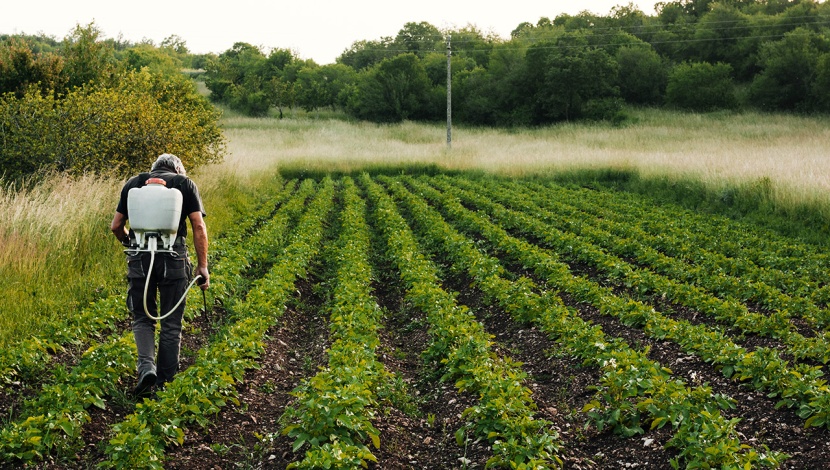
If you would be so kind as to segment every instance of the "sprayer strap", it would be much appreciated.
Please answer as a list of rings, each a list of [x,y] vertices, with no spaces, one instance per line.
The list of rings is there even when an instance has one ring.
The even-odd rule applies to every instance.
[[[160,178],[148,178],[145,183],[146,185],[153,184],[159,184],[167,187],[167,183],[164,179]]]

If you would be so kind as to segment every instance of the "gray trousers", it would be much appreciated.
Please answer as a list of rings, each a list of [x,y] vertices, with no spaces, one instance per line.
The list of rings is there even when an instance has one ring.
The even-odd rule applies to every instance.
[[[185,308],[184,300],[174,312],[160,322],[158,356],[155,358],[155,330],[157,321],[150,319],[146,314],[144,308],[144,296],[145,284],[149,273],[149,285],[147,292],[147,312],[156,317],[168,313],[186,292],[190,279],[192,267],[187,255],[186,248],[181,247],[178,255],[162,253],[156,253],[152,273],[149,272],[151,255],[147,253],[127,256],[129,287],[127,301],[127,306],[133,314],[132,328],[138,353],[137,372],[139,378],[149,372],[154,372],[157,376],[156,386],[160,386],[172,380],[178,370],[179,362],[183,312]]]

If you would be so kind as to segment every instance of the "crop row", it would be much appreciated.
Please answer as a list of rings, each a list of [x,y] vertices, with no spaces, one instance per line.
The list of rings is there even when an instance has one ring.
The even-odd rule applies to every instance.
[[[562,464],[557,454],[560,444],[558,434],[547,420],[534,418],[535,404],[530,390],[522,384],[526,376],[518,364],[493,352],[491,337],[468,309],[458,304],[453,296],[441,288],[435,265],[425,257],[420,250],[408,225],[398,212],[392,200],[379,185],[365,175],[360,179],[374,208],[375,226],[385,237],[388,255],[395,265],[406,288],[406,299],[426,314],[429,325],[430,345],[424,354],[425,360],[442,364],[444,372],[443,380],[454,380],[459,391],[477,393],[479,402],[462,412],[474,435],[488,440],[492,445],[493,456],[488,460],[488,466],[505,466],[522,469],[557,467]],[[465,439],[463,427],[455,434],[462,443]]]
[[[585,237],[595,243],[623,256],[630,257],[639,263],[673,278],[698,285],[733,302],[749,302],[774,311],[773,315],[787,320],[791,313],[799,315],[814,327],[827,325],[830,320],[830,310],[815,305],[813,297],[819,284],[778,269],[762,268],[747,259],[728,257],[720,253],[712,252],[703,246],[690,242],[688,232],[665,231],[658,235],[650,234],[635,226],[632,221],[644,222],[657,215],[659,220],[664,220],[665,215],[650,211],[628,211],[629,219],[620,220],[618,214],[614,219],[608,210],[595,210],[590,213],[581,212],[565,201],[539,195],[528,190],[516,192],[511,201],[524,201],[523,210],[545,215],[547,222]],[[498,191],[491,186],[487,194],[503,193],[505,188],[499,185]],[[483,189],[479,184],[474,191]],[[801,260],[801,266],[808,261]]]
[[[773,277],[763,276],[764,282],[776,283],[773,279],[776,272],[785,274],[786,279],[781,287],[790,290],[794,295],[808,291],[813,298],[818,290],[826,290],[826,284],[830,283],[830,257],[825,251],[810,245],[796,242],[750,224],[744,224],[709,214],[704,217],[700,214],[668,204],[657,205],[649,200],[620,192],[584,190],[576,191],[549,184],[528,183],[520,185],[526,193],[547,195],[551,200],[564,201],[594,217],[629,224],[635,224],[644,232],[652,234],[655,248],[663,250],[678,250],[677,254],[692,263],[696,263],[703,249],[724,255],[733,261],[723,266],[727,273],[737,276],[751,275],[759,267],[763,273],[773,274]],[[664,235],[671,239],[682,240],[687,242],[673,248],[660,242]]]
[[[505,250],[505,256],[515,256],[517,261],[532,269],[550,284],[572,295],[576,300],[592,304],[604,314],[616,317],[626,325],[642,327],[647,335],[660,339],[671,339],[687,351],[714,365],[727,377],[751,383],[756,389],[766,391],[769,396],[779,398],[778,406],[794,407],[802,418],[806,419],[806,426],[830,426],[830,388],[822,378],[823,372],[819,366],[800,364],[791,367],[775,349],[758,348],[751,352],[737,345],[722,332],[710,330],[706,325],[696,325],[684,320],[677,320],[666,317],[648,305],[630,298],[617,296],[613,290],[572,274],[567,264],[560,261],[554,252],[547,251],[549,260],[542,264],[530,264],[514,251]],[[528,215],[511,213],[503,206],[471,192],[444,186],[448,190],[479,207],[487,207],[496,220],[505,220],[512,216],[520,217],[523,224],[532,224],[536,221]],[[479,229],[503,231],[505,230],[477,214],[471,213],[473,225]],[[538,233],[536,238],[544,239],[544,233]]]
[[[381,316],[379,307],[371,294],[372,270],[369,260],[370,241],[365,216],[365,201],[360,197],[352,180],[347,177],[342,180],[343,209],[340,214],[338,238],[325,263],[333,265],[336,272],[332,283],[328,308],[331,345],[328,351],[328,365],[314,376],[303,381],[292,393],[296,398],[296,404],[287,408],[281,420],[286,423],[281,432],[294,439],[293,451],[308,448],[302,460],[291,464],[289,468],[315,469],[322,468],[355,468],[377,460],[368,446],[380,447],[379,432],[372,424],[378,404],[378,392],[391,377],[378,360],[376,350],[380,343],[378,332]]]
[[[688,307],[748,332],[779,339],[789,346],[788,350],[795,358],[806,358],[826,363],[830,358],[830,347],[827,340],[828,333],[807,338],[798,332],[790,321],[789,310],[778,310],[767,314],[751,312],[741,301],[743,287],[734,287],[741,282],[736,279],[728,287],[715,267],[705,271],[664,255],[632,238],[622,238],[594,228],[588,223],[570,223],[565,217],[554,216],[554,211],[543,210],[531,202],[523,195],[513,195],[508,191],[482,191],[477,184],[470,192],[485,194],[514,208],[500,212],[502,225],[507,228],[519,230],[530,236],[540,235],[541,240],[563,256],[582,263],[586,263],[616,282],[629,288],[637,294],[658,296],[676,304]],[[782,305],[807,314],[808,310],[802,301],[796,304],[787,296],[777,291]],[[634,257],[643,267],[633,265],[613,253],[619,253]],[[696,272],[694,280],[690,283],[676,278],[685,278],[690,271]],[[710,294],[705,287],[714,287],[725,299]],[[574,232],[566,232],[559,228],[573,228]],[[654,273],[655,267],[660,273]]]
[[[181,373],[162,391],[158,392],[156,400],[147,400],[136,406],[135,412],[113,427],[113,435],[106,448],[108,459],[103,465],[118,468],[163,468],[164,451],[168,444],[183,442],[183,427],[194,422],[203,426],[230,400],[236,401],[236,385],[242,378],[246,369],[255,367],[262,348],[264,333],[278,321],[293,291],[296,279],[305,275],[307,265],[320,250],[324,221],[332,206],[334,183],[329,178],[323,182],[301,218],[286,247],[277,257],[267,274],[255,282],[245,299],[229,306],[232,316],[229,323],[208,346],[199,351],[195,364]],[[282,224],[275,224],[273,233],[259,232],[256,238],[273,236],[280,240],[290,218],[284,218]]]
[[[719,409],[733,406],[729,397],[712,393],[709,387],[688,388],[666,368],[647,358],[647,352],[633,350],[621,340],[607,338],[599,326],[587,324],[552,292],[537,294],[538,288],[529,278],[507,279],[506,272],[497,259],[484,255],[473,241],[451,228],[438,212],[431,208],[421,199],[408,192],[397,182],[388,182],[390,188],[433,242],[443,247],[444,252],[456,266],[463,267],[486,296],[496,302],[519,321],[533,323],[555,340],[562,343],[561,347],[568,353],[600,368],[603,372],[596,399],[586,409],[599,428],[610,426],[625,436],[643,432],[640,422],[649,417],[652,429],[670,424],[676,431],[668,445],[679,449],[677,460],[693,468],[754,465],[776,466],[782,457],[764,450],[759,453],[742,444],[735,429],[736,420],[725,419]],[[476,224],[493,243],[521,252],[521,257],[543,263],[552,261],[539,249],[514,239],[498,227],[487,227],[457,201],[425,185],[407,179],[414,191],[435,202],[445,209],[453,221]]]
[[[89,419],[87,408],[92,405],[104,408],[106,397],[116,395],[134,369],[134,347],[131,331],[112,337],[89,348],[83,355],[78,364],[68,371],[61,366],[54,368],[51,383],[45,384],[37,396],[23,403],[21,411],[16,421],[11,422],[0,431],[0,455],[5,460],[14,459],[26,461],[43,458],[45,454],[67,455],[81,446],[80,429]],[[234,260],[239,269],[240,260],[229,257],[216,269],[216,288],[221,292],[223,267],[234,269]],[[186,316],[192,315],[194,310],[188,309]],[[269,211],[266,204],[262,212]],[[248,220],[259,220],[256,216]],[[119,311],[123,312],[123,303]]]

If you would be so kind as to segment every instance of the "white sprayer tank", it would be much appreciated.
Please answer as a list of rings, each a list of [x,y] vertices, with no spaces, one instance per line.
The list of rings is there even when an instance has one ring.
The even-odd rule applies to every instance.
[[[154,178],[149,180],[148,184],[140,188],[133,188],[128,191],[127,205],[130,227],[136,234],[138,245],[143,248],[146,241],[145,237],[151,233],[157,233],[162,240],[165,248],[170,249],[174,243],[178,229],[181,216],[183,197],[179,190],[166,187],[164,180]]]

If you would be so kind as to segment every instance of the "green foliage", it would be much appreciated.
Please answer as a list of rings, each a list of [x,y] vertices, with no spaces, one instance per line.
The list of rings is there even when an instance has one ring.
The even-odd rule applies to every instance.
[[[99,83],[115,71],[115,59],[112,46],[100,39],[104,33],[93,22],[86,27],[76,26],[71,35],[62,42],[62,55],[65,61],[64,68],[68,81],[67,86],[69,90],[91,83]]]
[[[178,154],[189,168],[220,160],[224,151],[224,141],[217,123],[219,113],[197,94],[192,83],[180,76],[163,77],[143,71],[121,73],[116,88],[86,86],[68,93],[61,99],[31,89],[20,99],[7,94],[0,101],[0,129],[6,137],[0,148],[0,161],[8,177],[14,178],[33,173],[45,167],[74,172],[115,170],[124,174],[146,169],[157,155],[167,152]]]
[[[761,73],[754,78],[750,90],[750,98],[760,108],[775,110],[809,110],[815,106],[826,103],[827,90],[821,88],[821,81],[817,81],[817,77],[821,80],[826,80],[826,57],[830,52],[830,41],[825,36],[814,33],[803,27],[787,34],[779,41],[765,43],[761,48],[759,54],[759,63],[762,69]]]
[[[754,72],[754,53],[757,49],[757,44],[750,37],[754,35],[768,33],[758,25],[751,25],[749,16],[739,11],[737,7],[719,3],[715,3],[709,12],[702,16],[695,30],[693,48],[697,61],[715,64],[720,63],[730,64],[738,77],[743,80],[750,78]]]
[[[36,52],[34,42],[27,43],[14,39],[0,43],[0,132],[5,136],[0,146],[0,161],[6,178],[17,179],[47,168],[75,172],[97,171],[130,173],[140,169],[145,170],[157,155],[166,152],[179,154],[190,168],[222,159],[224,151],[224,141],[217,123],[219,115],[197,91],[194,85],[177,71],[181,64],[175,55],[184,45],[159,49],[144,44],[121,53],[122,60],[117,59],[113,43],[100,40],[101,32],[94,24],[84,27],[78,26],[54,52]]]
[[[16,98],[22,98],[29,87],[34,87],[45,93],[63,89],[67,77],[63,74],[64,60],[59,55],[52,53],[46,53],[36,54],[33,49],[33,45],[19,38],[11,38],[10,40],[0,43],[0,95],[13,92]]]
[[[182,62],[175,54],[171,54],[172,49],[160,49],[147,44],[143,44],[129,49],[124,52],[124,60],[128,68],[138,71],[145,67],[149,68],[152,72],[172,75],[180,73],[182,66]]]
[[[608,100],[605,105],[594,106],[593,111],[610,115],[600,117],[611,117],[614,113],[613,106],[605,112],[611,102],[619,96],[619,90],[616,86],[618,69],[617,64],[605,49],[589,47],[587,43],[588,38],[580,35],[569,35],[555,44],[547,44],[531,47],[527,54],[528,60],[527,66],[532,93],[527,94],[532,101],[530,105],[534,112],[535,123],[543,123],[591,117],[587,114],[589,103],[600,100]]]
[[[439,29],[427,22],[422,22],[417,23],[413,22],[407,22],[395,37],[392,47],[410,53],[414,53],[417,57],[422,59],[427,55],[433,52],[445,50],[444,40],[444,36]]]
[[[618,80],[621,97],[630,103],[653,105],[662,103],[668,79],[668,72],[664,61],[656,51],[647,44],[621,47],[616,54],[616,60],[618,64]]]
[[[704,63],[684,63],[674,67],[669,74],[666,92],[666,104],[680,108],[698,111],[708,111],[734,108],[737,104],[731,66],[723,63],[714,64]]]
[[[356,41],[336,61],[345,68],[332,81],[332,72],[316,70],[317,64],[278,61],[268,66],[260,49],[242,42],[206,65],[209,71],[207,81],[213,99],[250,115],[264,116],[276,105],[282,118],[285,107],[300,106],[307,110],[344,108],[351,117],[378,122],[441,119],[446,92],[445,73],[447,39],[451,39],[454,97],[452,110],[456,122],[478,125],[534,125],[581,119],[619,122],[625,118],[619,111],[622,104],[666,105],[703,112],[734,108],[739,104],[760,109],[815,112],[828,109],[821,55],[828,52],[826,45],[818,46],[829,32],[821,18],[826,6],[813,2],[684,0],[658,3],[656,16],[649,16],[632,5],[613,7],[607,16],[586,12],[519,24],[507,40],[483,34],[474,26],[442,30],[426,22],[407,22],[395,37]],[[380,71],[407,54],[419,59],[430,82],[420,91],[421,71],[398,62],[396,67],[408,77],[382,75]],[[785,40],[798,50],[796,36],[818,50],[791,54],[775,44]],[[738,103],[733,88],[748,89],[746,102]]]
[[[394,57],[397,53],[392,46],[392,38],[383,38],[379,40],[363,40],[355,42],[337,58],[337,62],[348,66],[357,71],[362,71],[370,68],[378,64],[385,59]]]
[[[409,119],[423,119],[431,116],[428,109],[430,82],[422,63],[415,54],[404,54],[383,61],[359,76],[355,91],[350,95],[346,109],[358,118],[378,122],[398,122]]]

